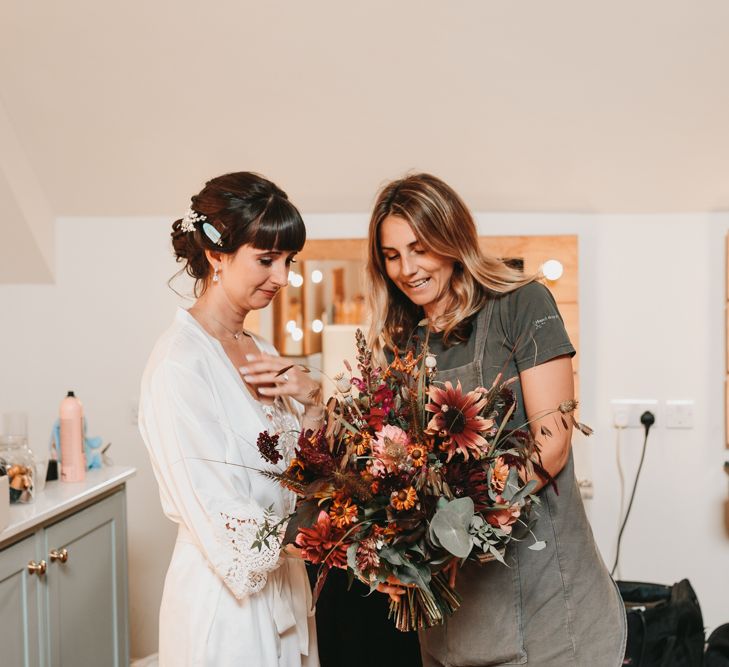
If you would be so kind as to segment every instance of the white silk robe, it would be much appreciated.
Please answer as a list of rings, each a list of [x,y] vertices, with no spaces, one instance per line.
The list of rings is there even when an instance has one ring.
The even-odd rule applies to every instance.
[[[163,512],[178,525],[178,536],[166,578],[160,613],[160,667],[319,667],[310,589],[302,560],[281,557],[278,544],[260,550],[250,547],[268,509],[276,520],[292,511],[294,498],[277,484],[256,471],[263,469],[283,469],[292,454],[297,417],[289,402],[279,403],[273,411],[252,398],[219,342],[207,334],[187,311],[179,308],[173,326],[157,341],[142,379],[139,424],[159,486]],[[255,441],[262,430],[281,431],[285,458],[275,467],[260,458]],[[256,337],[259,348],[275,355],[274,348]]]

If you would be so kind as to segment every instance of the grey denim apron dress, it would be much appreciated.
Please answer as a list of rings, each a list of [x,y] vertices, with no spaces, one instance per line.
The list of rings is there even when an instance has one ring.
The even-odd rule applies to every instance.
[[[541,551],[530,551],[531,537],[510,544],[505,556],[508,568],[496,561],[481,565],[469,562],[459,570],[456,586],[463,599],[461,608],[443,625],[419,633],[424,667],[460,667],[527,664],[542,667],[614,667],[621,665],[625,649],[626,625],[622,601],[596,547],[575,479],[571,452],[569,460],[557,477],[558,494],[550,484],[539,492],[538,520],[533,532],[548,545]],[[479,386],[490,387],[499,371],[504,371],[504,380],[517,374],[515,367],[508,369],[509,357],[493,351],[504,346],[499,341],[486,345],[496,298],[490,298],[477,317],[474,328],[475,348],[472,362],[448,370],[438,365],[436,381],[460,381],[465,393]],[[520,384],[516,382],[518,401],[522,404]]]

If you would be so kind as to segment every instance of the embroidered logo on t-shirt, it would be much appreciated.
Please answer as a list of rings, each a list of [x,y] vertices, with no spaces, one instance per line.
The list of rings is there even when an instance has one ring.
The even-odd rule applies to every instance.
[[[550,314],[541,318],[534,320],[534,326],[536,330],[540,329],[551,320],[559,319],[559,314]]]

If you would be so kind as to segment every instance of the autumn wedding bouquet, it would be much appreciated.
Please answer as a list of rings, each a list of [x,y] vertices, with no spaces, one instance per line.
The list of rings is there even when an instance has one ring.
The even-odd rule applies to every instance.
[[[535,469],[543,475],[538,445],[527,424],[510,424],[517,403],[509,381],[498,378],[491,387],[463,393],[460,383],[437,382],[437,358],[428,353],[427,338],[420,350],[395,351],[393,361],[385,368],[376,367],[361,331],[356,332],[358,374],[345,362],[347,373],[336,376],[337,394],[328,401],[325,423],[318,431],[300,433],[294,457],[284,472],[264,472],[299,497],[295,512],[278,524],[264,526],[257,536],[256,545],[274,538],[301,548],[305,560],[320,567],[314,594],[315,600],[331,567],[343,568],[375,590],[379,583],[396,580],[406,585],[406,593],[390,603],[390,614],[399,630],[407,631],[439,624],[460,605],[460,597],[450,585],[445,569],[467,559],[504,562],[505,547],[512,540],[530,538],[532,550],[545,546],[533,534],[536,481],[526,481]],[[263,432],[257,441],[262,457],[274,463],[280,459],[277,436]],[[555,411],[564,422],[571,417],[577,402],[568,400]],[[551,433],[543,426],[540,434],[548,437]]]

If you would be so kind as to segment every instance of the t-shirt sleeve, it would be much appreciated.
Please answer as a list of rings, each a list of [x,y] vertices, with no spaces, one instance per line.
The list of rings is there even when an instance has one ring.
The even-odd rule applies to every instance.
[[[556,357],[564,355],[575,356],[575,350],[569,339],[564,323],[553,296],[546,286],[538,282],[533,282],[519,288],[509,295],[507,300],[509,334],[514,351],[514,361],[519,372],[546,362]]]

